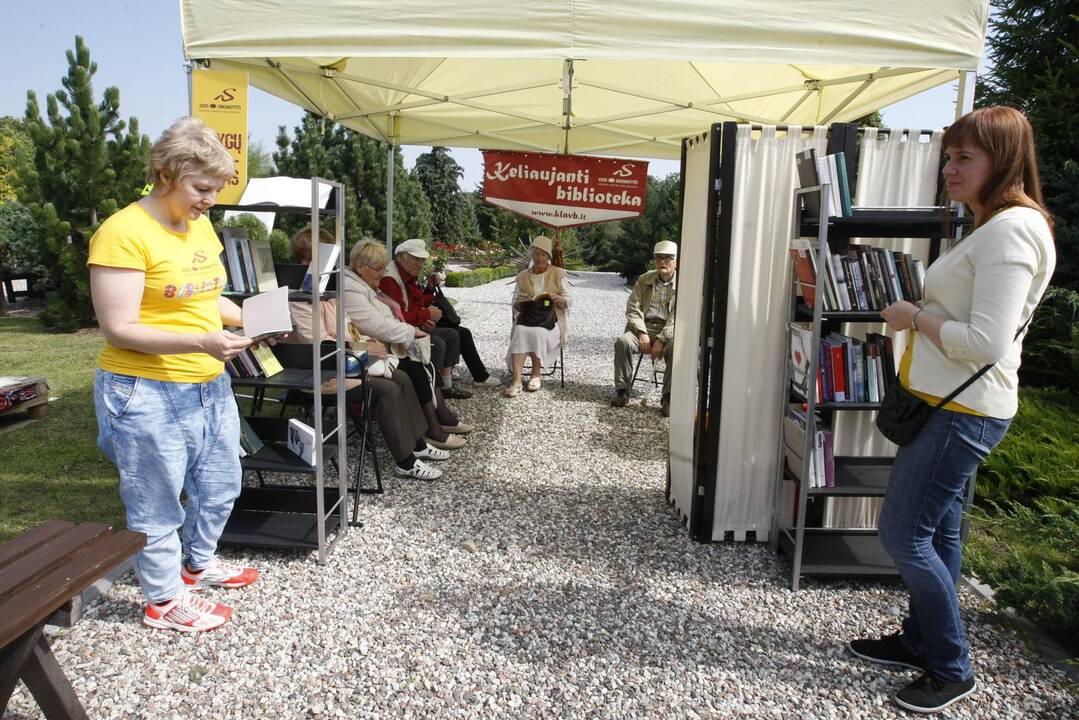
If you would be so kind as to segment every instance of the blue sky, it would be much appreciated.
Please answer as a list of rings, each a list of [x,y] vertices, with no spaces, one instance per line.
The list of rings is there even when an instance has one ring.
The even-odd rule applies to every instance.
[[[23,116],[27,90],[36,90],[44,112],[44,96],[61,88],[60,81],[67,69],[66,52],[74,48],[75,36],[82,34],[99,69],[93,81],[98,98],[107,85],[119,87],[122,115],[138,117],[141,131],[154,139],[170,122],[188,112],[187,79],[184,71],[178,0],[5,0],[5,21],[0,28],[0,115]],[[948,84],[882,110],[889,127],[942,127],[954,117],[955,86]],[[249,135],[272,151],[279,124],[292,129],[303,113],[295,106],[253,88],[250,94]],[[471,190],[481,177],[482,161],[478,150],[453,150],[454,156],[466,171],[461,187]],[[661,175],[678,171],[677,161],[651,161],[650,174]],[[405,147],[407,165],[427,148]]]

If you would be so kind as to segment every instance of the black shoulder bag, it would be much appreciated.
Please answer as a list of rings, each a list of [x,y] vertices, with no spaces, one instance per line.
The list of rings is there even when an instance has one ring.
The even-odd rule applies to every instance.
[[[996,363],[991,363],[982,367],[970,378],[935,405],[931,405],[901,386],[898,376],[894,378],[887,388],[876,418],[876,427],[889,440],[899,446],[906,446],[913,442],[924,425],[935,411],[948,403],[988,371]],[[1016,333],[1013,344],[1027,326],[1033,317],[1033,313]]]
[[[529,327],[539,327],[550,330],[554,328],[557,323],[557,319],[553,303],[550,299],[524,301],[519,304],[519,310],[516,320],[517,324]]]
[[[433,289],[434,299],[431,304],[441,310],[442,316],[437,325],[441,327],[455,328],[460,326],[460,318],[453,305],[444,294],[439,286],[435,285]]]

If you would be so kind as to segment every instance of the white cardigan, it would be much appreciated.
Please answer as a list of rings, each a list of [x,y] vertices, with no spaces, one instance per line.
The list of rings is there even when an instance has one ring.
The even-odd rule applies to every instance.
[[[928,340],[915,341],[909,377],[911,389],[939,397],[947,396],[985,364],[996,363],[986,374],[957,396],[953,401],[992,418],[1012,418],[1018,409],[1018,376],[1022,339],[1014,340],[1016,331],[1030,316],[1046,289],[1055,268],[1056,254],[1049,226],[1038,210],[1015,206],[998,213],[930,265],[925,277],[924,306],[926,312],[947,319],[940,331],[942,350]]]

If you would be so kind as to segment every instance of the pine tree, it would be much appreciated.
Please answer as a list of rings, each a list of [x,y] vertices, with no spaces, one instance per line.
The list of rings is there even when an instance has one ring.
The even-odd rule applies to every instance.
[[[119,91],[114,87],[105,88],[102,101],[96,104],[91,81],[97,69],[82,38],[76,36],[75,49],[67,52],[68,72],[61,82],[63,89],[46,96],[46,120],[42,118],[36,94],[29,90],[24,124],[33,145],[32,157],[19,159],[19,197],[34,214],[41,231],[44,276],[39,280],[46,294],[47,307],[43,317],[45,323],[65,330],[93,323],[93,313],[86,262],[89,240],[101,220],[136,198],[144,183],[145,168],[149,150],[149,140],[140,134],[134,117],[127,124],[119,117]]]
[[[278,150],[272,155],[279,173],[295,177],[317,176],[342,182],[346,187],[346,239],[349,246],[365,237],[384,238],[386,210],[386,145],[312,113],[306,113],[290,138],[284,127],[280,127],[276,143]],[[394,243],[413,237],[429,238],[431,215],[429,206],[416,178],[405,170],[400,149],[395,147]],[[291,233],[307,222],[304,218],[282,218],[282,227]]]
[[[465,243],[463,226],[465,209],[459,186],[459,180],[463,175],[463,170],[444,147],[433,147],[430,152],[419,155],[416,160],[414,171],[428,199],[432,215],[432,229],[433,239],[445,243],[455,245]]]
[[[1079,290],[1079,124],[1075,121],[1079,113],[1079,0],[1010,0],[1005,3],[995,2],[987,40],[988,56],[992,63],[990,71],[980,79],[976,97],[978,106],[1003,104],[1015,107],[1026,113],[1034,128],[1038,152],[1039,169],[1046,203],[1054,215],[1057,250],[1057,266],[1053,284]]]

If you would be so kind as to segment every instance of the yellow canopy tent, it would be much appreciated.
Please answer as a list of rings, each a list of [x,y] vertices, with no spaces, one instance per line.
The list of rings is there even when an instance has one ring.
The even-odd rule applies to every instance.
[[[615,155],[678,159],[681,139],[722,121],[811,125],[850,120],[975,70],[981,53],[988,13],[988,0],[900,0],[868,6],[844,0],[526,0],[518,1],[462,0],[448,5],[422,0],[180,0],[185,58],[212,68],[248,71],[253,86],[389,143]]]

